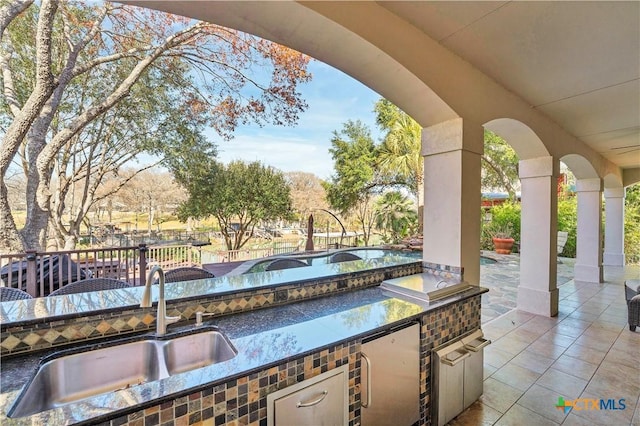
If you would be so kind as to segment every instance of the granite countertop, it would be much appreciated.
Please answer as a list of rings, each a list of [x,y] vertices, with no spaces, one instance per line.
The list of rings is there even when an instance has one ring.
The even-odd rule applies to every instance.
[[[16,419],[7,418],[5,414],[19,394],[21,389],[36,371],[41,357],[50,353],[13,358],[2,362],[2,378],[0,398],[0,423],[4,425],[59,424],[72,424],[105,420],[116,417],[243,376],[247,375],[342,342],[359,338],[415,320],[425,312],[488,291],[480,287],[475,287],[464,293],[437,302],[425,303],[388,294],[378,287],[291,304],[217,318],[205,322],[205,326],[216,326],[229,337],[239,354],[231,360],[175,375],[164,379],[97,396],[80,402],[70,404],[32,416]],[[192,326],[169,328],[169,334],[193,328]]]

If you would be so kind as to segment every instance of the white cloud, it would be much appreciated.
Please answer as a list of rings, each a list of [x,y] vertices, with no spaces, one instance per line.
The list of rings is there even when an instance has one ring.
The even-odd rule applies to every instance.
[[[222,143],[218,146],[219,151],[218,158],[225,163],[235,160],[241,160],[246,162],[259,161],[264,164],[272,166],[284,172],[301,171],[312,173],[323,179],[327,179],[332,172],[333,162],[325,145],[296,137],[281,137],[267,133],[259,135],[240,135],[231,141]]]

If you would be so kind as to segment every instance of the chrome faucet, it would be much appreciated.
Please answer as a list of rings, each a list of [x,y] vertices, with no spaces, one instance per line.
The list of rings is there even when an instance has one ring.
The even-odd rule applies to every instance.
[[[145,288],[140,305],[140,307],[152,307],[151,298],[151,287],[154,275],[158,272],[159,288],[159,294],[156,319],[156,334],[159,336],[166,334],[167,325],[174,323],[180,320],[181,316],[167,316],[166,313],[165,290],[165,278],[163,270],[158,266],[154,266],[150,271],[146,279]]]

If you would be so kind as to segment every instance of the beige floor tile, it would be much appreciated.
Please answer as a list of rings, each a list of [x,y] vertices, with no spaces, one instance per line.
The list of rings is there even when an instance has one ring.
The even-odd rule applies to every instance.
[[[548,426],[558,425],[558,423],[552,421],[528,409],[517,404],[516,404],[506,413],[500,418],[496,424],[496,426],[521,426],[525,425]]]
[[[550,368],[540,377],[536,383],[541,386],[543,386],[558,393],[558,396],[562,396],[566,399],[573,399],[578,397],[582,393],[588,382],[587,380],[581,379],[553,368]]]
[[[579,415],[571,411],[565,420],[562,424],[564,426],[594,426],[593,422],[589,420],[579,416]]]
[[[555,345],[552,343],[541,341],[536,341],[530,345],[526,348],[526,352],[531,352],[542,356],[547,358],[556,359],[560,356],[565,352],[566,348],[559,346]]]
[[[524,351],[512,359],[510,362],[512,364],[518,365],[540,374],[544,373],[554,362],[554,359],[545,357],[532,352]]]
[[[586,391],[593,393],[600,394],[604,397],[608,395],[612,395],[612,397],[621,397],[630,398],[634,400],[640,396],[640,377],[637,370],[620,364],[615,364],[604,362],[598,367]]]
[[[524,392],[492,378],[489,378],[484,381],[484,392],[480,400],[484,404],[504,414],[520,397]]]
[[[483,380],[485,380],[498,370],[499,369],[495,367],[486,363],[485,363],[483,367]]]
[[[618,364],[627,366],[632,368],[638,371],[638,374],[640,374],[640,356],[637,355],[640,351],[640,347],[636,347],[632,350],[630,346],[627,350],[620,350],[613,346],[606,355],[603,362]],[[634,350],[635,354],[631,352]]]
[[[591,322],[595,321],[598,317],[599,315],[597,314],[587,313],[576,310],[569,315],[569,318],[573,318]]]
[[[532,341],[525,341],[518,337],[512,336],[510,332],[509,334],[497,340],[492,342],[492,347],[499,350],[510,354],[514,356],[518,354],[524,350]]]
[[[493,378],[520,390],[525,391],[542,375],[526,368],[516,365],[511,362],[509,362],[492,375]]]
[[[576,344],[583,346],[606,353],[611,347],[614,341],[608,341],[608,339],[602,339],[592,336],[586,336],[583,334],[582,336],[578,337],[575,341]]]
[[[532,386],[525,393],[516,403],[535,412],[544,417],[557,423],[561,423],[567,416],[563,409],[558,409],[556,406],[558,399],[558,393],[555,391],[536,384]]]
[[[542,342],[547,342],[565,348],[567,348],[577,340],[573,337],[564,335],[560,333],[554,332],[555,328],[550,330],[538,339],[537,341]]]
[[[567,355],[563,355],[551,366],[555,369],[584,380],[590,380],[599,365],[589,363],[576,358],[571,357]]]
[[[508,334],[509,337],[516,337],[520,340],[530,343],[534,342],[536,340],[546,332],[543,330],[532,330],[524,329],[519,327]]]
[[[580,359],[584,361],[589,362],[593,364],[598,364],[605,358],[606,352],[590,348],[591,347],[575,344],[566,349],[565,355]]]
[[[473,404],[462,413],[447,424],[451,426],[489,426],[494,424],[502,415],[500,412],[486,405],[479,401],[477,401]]]
[[[485,348],[484,353],[484,363],[492,366],[498,368],[500,368],[514,357],[514,355],[510,353],[502,351],[494,347],[494,345],[490,345],[489,347]]]

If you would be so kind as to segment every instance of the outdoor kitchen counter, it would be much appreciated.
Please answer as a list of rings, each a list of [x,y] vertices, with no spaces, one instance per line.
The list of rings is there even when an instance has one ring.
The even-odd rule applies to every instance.
[[[12,419],[6,417],[6,412],[38,367],[40,358],[55,351],[3,360],[0,400],[0,423],[4,425],[65,424],[93,423],[110,420],[142,409],[245,376],[340,343],[356,339],[415,320],[427,312],[457,302],[480,295],[489,290],[479,287],[475,287],[463,293],[435,302],[418,304],[392,296],[378,287],[367,289],[244,313],[215,318],[205,322],[205,326],[216,326],[229,337],[238,352],[237,356],[231,360],[172,376],[168,378],[101,395],[28,417]],[[169,333],[193,329],[194,325],[181,327],[169,327]]]

